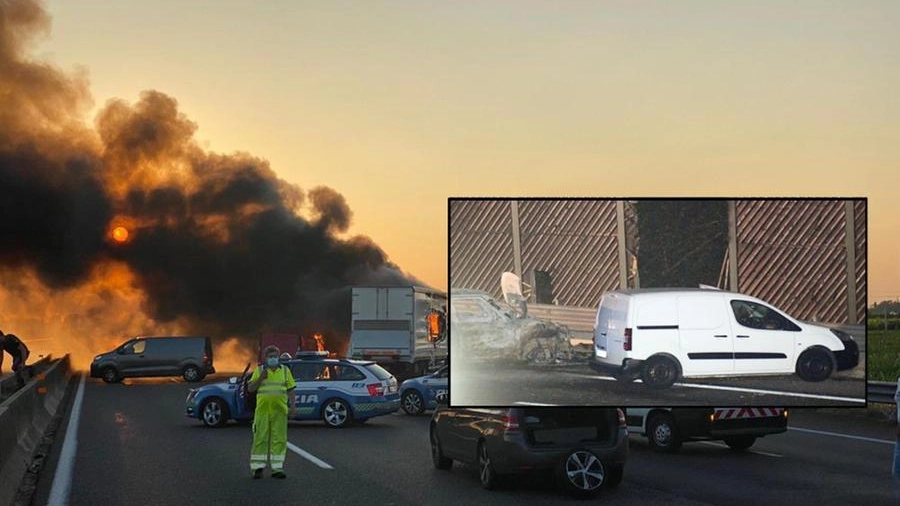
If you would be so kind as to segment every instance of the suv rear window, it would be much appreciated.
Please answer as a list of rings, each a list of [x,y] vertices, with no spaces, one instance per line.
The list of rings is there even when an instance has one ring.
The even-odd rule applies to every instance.
[[[611,415],[610,408],[594,408],[574,409],[528,409],[522,410],[519,422],[524,429],[530,442],[537,445],[568,445],[591,441],[603,441],[608,440],[613,432],[612,428],[617,426],[617,418]]]
[[[389,372],[377,364],[370,364],[365,366],[365,368],[375,375],[379,380],[388,380],[393,376]]]

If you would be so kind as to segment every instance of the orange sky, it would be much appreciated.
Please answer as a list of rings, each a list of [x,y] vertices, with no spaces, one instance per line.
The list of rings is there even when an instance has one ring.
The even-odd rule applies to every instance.
[[[440,288],[447,288],[446,197],[467,195],[578,196],[869,196],[869,302],[887,297],[900,298],[900,170],[900,65],[900,2],[811,1],[765,3],[752,7],[716,1],[568,2],[520,1],[470,2],[335,1],[331,2],[141,1],[47,1],[54,27],[34,55],[70,71],[78,66],[88,73],[97,108],[114,96],[134,102],[142,89],[157,89],[178,98],[181,109],[199,125],[198,138],[219,152],[246,151],[268,159],[279,176],[306,189],[325,183],[344,194],[356,216],[350,232],[370,235],[399,266]]]

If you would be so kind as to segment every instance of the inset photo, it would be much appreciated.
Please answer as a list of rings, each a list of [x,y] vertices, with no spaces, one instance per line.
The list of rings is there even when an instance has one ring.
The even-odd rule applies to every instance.
[[[456,407],[516,406],[864,406],[866,401],[865,357],[867,202],[864,198],[803,199],[449,199],[450,268],[449,318],[450,376],[449,405]]]

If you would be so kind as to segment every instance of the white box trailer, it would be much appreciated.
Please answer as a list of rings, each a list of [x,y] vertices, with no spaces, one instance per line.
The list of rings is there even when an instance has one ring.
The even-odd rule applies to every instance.
[[[389,370],[400,379],[426,374],[429,368],[437,365],[447,359],[448,350],[446,340],[433,343],[429,342],[426,320],[426,316],[433,308],[446,314],[447,298],[445,293],[426,288],[413,286],[397,287],[352,287],[351,339],[348,354],[353,359],[374,360]]]

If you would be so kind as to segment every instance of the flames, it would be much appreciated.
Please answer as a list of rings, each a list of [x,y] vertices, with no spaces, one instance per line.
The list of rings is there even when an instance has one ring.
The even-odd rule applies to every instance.
[[[317,333],[313,335],[313,338],[315,342],[316,347],[316,351],[327,351],[326,348],[324,339],[322,335],[322,334]]]
[[[35,356],[70,353],[75,367],[85,369],[97,353],[109,351],[130,337],[141,335],[209,335],[215,344],[214,358],[217,369],[243,368],[261,332],[273,328],[292,328],[297,334],[323,331],[316,345],[341,356],[347,351],[350,321],[350,287],[358,285],[400,286],[424,284],[399,270],[370,238],[347,235],[353,214],[342,194],[325,186],[306,189],[280,179],[265,159],[246,153],[219,154],[205,150],[193,137],[198,127],[180,110],[176,98],[155,90],[143,91],[134,103],[119,99],[107,101],[90,123],[84,116],[92,102],[86,72],[70,75],[30,54],[34,37],[47,33],[51,19],[39,1],[0,1],[0,178],[4,191],[0,207],[0,329],[20,336]]]

